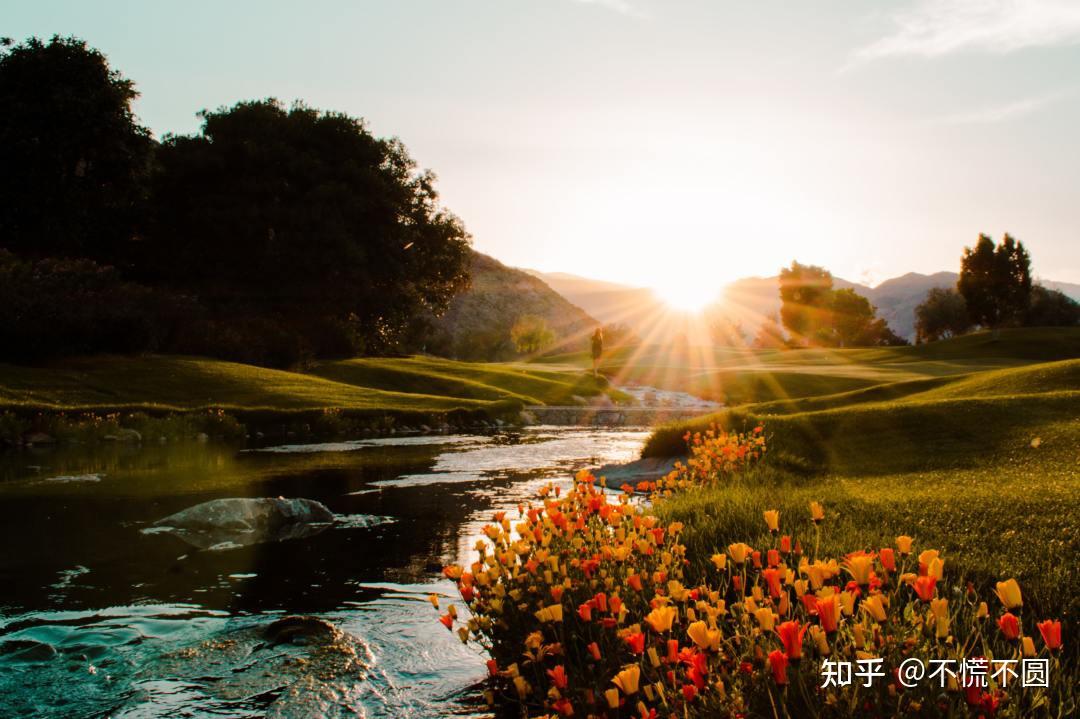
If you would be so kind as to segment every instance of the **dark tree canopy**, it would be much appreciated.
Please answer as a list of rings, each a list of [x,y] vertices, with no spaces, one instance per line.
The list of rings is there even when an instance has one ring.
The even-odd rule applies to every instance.
[[[132,82],[110,68],[106,58],[79,39],[54,37],[47,44],[34,38],[0,52],[0,246],[27,256],[78,256],[113,261],[136,227],[153,145],[150,133],[136,122],[130,104],[138,95]]]
[[[1007,234],[996,247],[990,237],[981,233],[974,248],[965,247],[961,262],[961,268],[957,288],[964,298],[972,322],[987,328],[994,328],[1022,322],[1030,301],[1032,283],[1030,271],[1030,258],[1023,244]]]
[[[961,335],[969,331],[972,325],[964,297],[953,288],[933,288],[927,292],[925,300],[915,308],[917,342],[929,342]]]
[[[300,104],[287,108],[272,100],[238,103],[230,108],[202,113],[203,129],[195,136],[167,137],[162,146],[152,195],[155,213],[143,264],[147,277],[193,293],[217,312],[232,315],[254,314],[279,316],[302,332],[321,321],[345,327],[349,346],[340,346],[341,332],[334,341],[312,336],[315,353],[393,351],[414,317],[424,312],[441,313],[453,295],[468,285],[468,237],[459,219],[439,208],[433,174],[419,171],[400,141],[374,138],[360,120],[342,114],[316,111]]]
[[[1067,327],[1080,326],[1080,304],[1060,291],[1046,288],[1041,285],[1032,286],[1031,299],[1025,318],[1024,325],[1029,326],[1056,327]]]
[[[830,272],[820,267],[792,262],[790,268],[782,268],[779,275],[781,306],[780,315],[783,325],[791,335],[794,342],[802,344],[821,343],[829,331],[829,308],[831,303],[833,280]]]

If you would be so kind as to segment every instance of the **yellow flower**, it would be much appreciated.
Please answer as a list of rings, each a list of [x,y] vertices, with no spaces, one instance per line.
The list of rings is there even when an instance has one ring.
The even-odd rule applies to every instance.
[[[693,623],[688,627],[687,634],[700,649],[710,649],[716,651],[719,647],[721,636],[720,629],[710,630],[704,621],[698,621]]]
[[[901,554],[904,555],[910,554],[912,549],[913,539],[909,536],[905,535],[901,535],[896,538],[896,545]]]
[[[823,656],[830,656],[830,648],[828,644],[826,632],[819,626],[815,624],[810,626],[810,633],[819,653]]]
[[[632,665],[619,672],[612,681],[623,693],[629,696],[634,694],[638,691],[641,671],[639,665]]]
[[[949,633],[949,626],[948,603],[948,599],[932,599],[930,605],[932,614],[936,620],[936,633],[937,637],[943,639],[947,637]]]
[[[530,687],[528,682],[521,675],[514,677],[513,682],[518,693],[519,699],[524,699],[528,694]]]
[[[1032,637],[1028,636],[1024,636],[1022,639],[1022,648],[1023,656],[1028,658],[1035,657],[1037,653]]]
[[[856,649],[862,649],[865,642],[865,630],[861,622],[853,625],[852,629],[853,631],[853,642]]]
[[[930,563],[928,567],[927,574],[932,577],[940,581],[943,577],[943,572],[944,560],[940,558],[935,558]]]
[[[681,583],[676,580],[669,580],[667,584],[668,595],[675,601],[684,601],[688,593]]]
[[[861,606],[874,620],[880,623],[886,621],[887,617],[887,613],[881,595],[869,595],[864,599]]]
[[[758,609],[754,612],[755,616],[762,631],[772,631],[775,624],[775,618],[771,608],[763,607]]]
[[[871,556],[867,555],[855,555],[846,560],[845,567],[852,577],[855,582],[860,585],[868,585],[873,568],[873,560]]]
[[[822,505],[816,501],[811,501],[809,505],[810,508],[811,518],[814,523],[818,523],[824,519],[824,510]]]
[[[717,570],[722,571],[726,568],[727,555],[720,553],[716,553],[710,558],[712,562],[715,566]]]
[[[748,545],[744,543],[736,543],[729,545],[728,552],[737,564],[743,564],[752,552],[752,548]]]
[[[646,616],[646,622],[658,633],[662,633],[670,630],[673,622],[677,614],[677,610],[673,607],[669,606],[662,606],[654,609]]]
[[[976,618],[981,619],[988,617],[988,606],[986,602],[980,602],[977,609]]]
[[[535,615],[540,622],[544,623],[553,621],[556,622],[563,622],[563,608],[561,604],[555,604],[544,608],[535,612]]]
[[[613,688],[605,691],[605,697],[610,709],[618,709],[620,700],[619,692],[618,689]]]
[[[766,510],[764,513],[764,519],[770,532],[778,532],[779,514],[779,510]]]
[[[436,610],[440,609],[439,608],[439,598],[437,594],[432,593],[428,596],[429,601]]]
[[[1023,605],[1021,590],[1014,577],[1002,582],[996,583],[996,592],[1003,605],[1010,610]]]
[[[845,591],[840,593],[840,601],[843,613],[845,616],[849,616],[853,613],[855,596],[852,592]]]

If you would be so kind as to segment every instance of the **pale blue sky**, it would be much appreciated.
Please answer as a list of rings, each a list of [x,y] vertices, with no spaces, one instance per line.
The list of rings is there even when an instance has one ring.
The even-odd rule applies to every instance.
[[[270,95],[364,116],[375,134],[400,136],[422,166],[435,170],[445,205],[463,218],[479,249],[511,264],[647,285],[715,285],[739,276],[772,273],[794,258],[825,265],[846,279],[875,281],[909,271],[956,270],[961,249],[983,231],[998,237],[1007,230],[1029,245],[1038,276],[1080,282],[1080,2],[1073,0],[845,1],[591,0],[430,0],[259,2],[93,2],[34,0],[0,10],[0,34],[16,38],[74,33],[100,49],[142,90],[137,113],[158,134],[195,131],[197,110]]]

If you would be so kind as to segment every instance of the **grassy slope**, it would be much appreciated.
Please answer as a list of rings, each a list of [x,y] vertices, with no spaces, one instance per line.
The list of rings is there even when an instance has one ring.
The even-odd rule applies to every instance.
[[[353,385],[446,396],[488,400],[509,399],[529,404],[561,405],[574,403],[573,396],[586,397],[605,393],[617,401],[627,398],[624,394],[608,387],[605,381],[598,382],[578,371],[556,371],[539,369],[526,365],[459,362],[440,358],[415,356],[407,358],[369,358],[323,363],[314,368],[313,373],[322,377]]]
[[[645,454],[659,456],[684,449],[681,434],[714,421],[733,427],[763,421],[770,436],[770,462],[744,481],[685,495],[663,505],[663,512],[688,524],[687,540],[705,554],[732,541],[766,542],[760,513],[766,508],[780,508],[786,529],[799,535],[805,545],[813,546],[805,509],[811,498],[824,502],[830,512],[821,549],[832,552],[886,546],[901,532],[915,536],[921,546],[943,549],[948,568],[984,585],[1008,576],[1017,576],[1038,616],[1059,616],[1074,624],[1080,617],[1080,597],[1065,589],[1078,586],[1080,541],[1075,519],[1080,509],[1080,360],[1040,361],[1079,356],[1076,331],[1003,333],[1005,342],[995,344],[989,334],[905,350],[865,350],[858,362],[917,364],[937,362],[969,369],[961,374],[940,373],[920,379],[881,383],[864,389],[818,397],[755,404],[662,428],[650,439]],[[971,364],[1016,366],[972,372]]]
[[[126,357],[102,356],[67,360],[43,367],[0,365],[0,406],[54,410],[69,410],[101,408],[179,411],[213,407],[250,411],[287,411],[335,408],[364,411],[439,412],[455,409],[485,409],[509,401],[527,404],[570,404],[573,397],[606,393],[619,400],[623,394],[579,372],[570,373],[501,364],[476,364],[422,357],[366,359],[322,363],[310,373],[290,372],[203,358],[164,356]]]

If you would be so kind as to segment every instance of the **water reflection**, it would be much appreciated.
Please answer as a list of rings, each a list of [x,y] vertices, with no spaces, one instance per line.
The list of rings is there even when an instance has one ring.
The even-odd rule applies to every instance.
[[[479,711],[468,688],[483,675],[483,660],[437,624],[425,597],[432,591],[450,593],[454,588],[437,577],[441,565],[465,559],[495,509],[515,506],[552,477],[566,478],[577,468],[633,458],[640,448],[645,432],[538,427],[515,435],[399,438],[242,451],[216,445],[110,446],[0,455],[0,544],[10,550],[0,555],[0,716],[33,714],[45,716],[264,716],[268,710],[290,713],[279,687],[255,687],[244,696],[213,694],[212,671],[178,674],[163,657],[173,649],[223,637],[243,637],[282,613],[318,615],[334,623],[369,648],[365,673],[320,689],[344,716],[438,716]],[[332,529],[301,540],[201,552],[168,535],[143,533],[154,521],[211,498],[268,496],[303,497],[323,502],[339,519]]]

